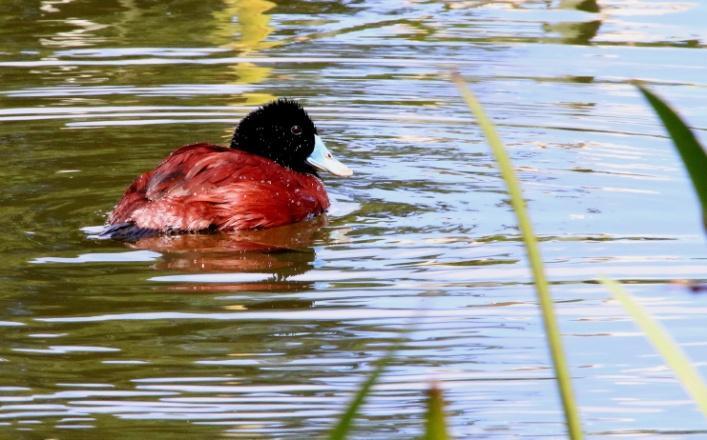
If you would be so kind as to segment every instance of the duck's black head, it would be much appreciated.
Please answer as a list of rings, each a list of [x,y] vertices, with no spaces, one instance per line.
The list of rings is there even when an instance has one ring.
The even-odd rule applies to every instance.
[[[278,99],[253,111],[241,120],[234,133],[230,147],[265,157],[296,171],[316,174],[316,169],[326,170],[338,175],[347,176],[352,174],[351,170],[334,158],[324,145],[317,132],[317,128],[305,110],[295,101],[284,99]]]

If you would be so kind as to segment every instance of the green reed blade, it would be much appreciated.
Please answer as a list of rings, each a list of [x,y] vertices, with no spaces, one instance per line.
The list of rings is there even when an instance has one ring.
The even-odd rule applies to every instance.
[[[487,116],[483,108],[459,74],[454,73],[452,77],[467,105],[476,118],[478,124],[487,139],[506,185],[511,202],[525,246],[543,318],[544,327],[559,388],[566,424],[570,438],[575,440],[583,437],[578,409],[573,394],[569,372],[563,351],[559,329],[553,307],[553,303],[544,271],[543,264],[536,238],[527,212],[519,183],[509,158],[492,122]]]
[[[707,154],[691,130],[676,112],[664,101],[641,84],[635,83],[638,88],[657,114],[668,132],[687,170],[702,206],[703,223],[707,232]]]
[[[448,433],[444,413],[444,401],[442,391],[437,384],[433,384],[428,391],[426,422],[425,434],[422,440],[452,440]]]
[[[619,301],[664,359],[666,363],[673,371],[687,392],[697,404],[701,412],[707,417],[707,385],[702,380],[697,370],[674,340],[670,336],[661,324],[640,304],[634,298],[621,284],[613,280],[601,279],[601,283],[610,290],[614,298]]]
[[[340,417],[337,423],[328,436],[330,440],[345,440],[353,426],[353,422],[355,417],[381,375],[394,356],[395,351],[397,348],[397,344],[393,344],[385,356],[379,360],[376,366],[369,376],[362,384],[344,413]]]

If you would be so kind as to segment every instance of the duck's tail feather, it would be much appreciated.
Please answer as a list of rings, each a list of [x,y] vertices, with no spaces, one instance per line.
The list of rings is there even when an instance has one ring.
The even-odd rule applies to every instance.
[[[126,222],[124,223],[120,223],[108,225],[98,234],[98,238],[103,239],[111,239],[125,241],[137,241],[143,238],[159,235],[159,230],[147,228],[137,226],[134,222]]]

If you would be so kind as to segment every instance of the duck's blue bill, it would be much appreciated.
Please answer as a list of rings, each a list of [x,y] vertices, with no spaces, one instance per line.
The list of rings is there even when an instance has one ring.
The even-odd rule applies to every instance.
[[[307,159],[307,162],[318,169],[329,172],[338,176],[350,176],[354,173],[349,167],[338,161],[326,147],[322,139],[317,135],[315,135],[315,143],[314,150]]]

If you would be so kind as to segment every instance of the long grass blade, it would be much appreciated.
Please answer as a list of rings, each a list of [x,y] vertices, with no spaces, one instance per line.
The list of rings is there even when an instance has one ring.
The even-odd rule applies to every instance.
[[[619,301],[664,359],[667,365],[672,369],[684,388],[697,404],[701,412],[707,417],[707,386],[700,376],[697,370],[674,340],[670,336],[661,324],[640,304],[634,298],[621,284],[613,280],[601,279],[601,283],[609,289],[615,299]]]
[[[487,139],[507,188],[525,246],[543,319],[545,331],[558,384],[569,436],[573,440],[579,439],[583,437],[578,409],[574,398],[569,371],[562,346],[560,333],[556,318],[540,252],[525,205],[520,185],[509,158],[492,122],[487,116],[483,108],[459,74],[454,73],[452,77],[467,105],[476,118],[477,122]]]
[[[433,384],[428,391],[426,422],[425,437],[424,435],[423,440],[452,440],[448,433],[444,412],[444,401],[442,391],[437,384]]]
[[[702,206],[703,224],[707,231],[707,154],[691,130],[677,113],[664,101],[640,83],[634,83],[658,115],[669,134],[687,170]]]
[[[340,417],[337,423],[328,436],[330,440],[342,440],[346,439],[353,426],[354,420],[369,394],[383,372],[394,356],[397,345],[393,345],[389,350],[387,354],[379,360],[376,366],[365,381],[361,385],[357,392],[344,413]]]

